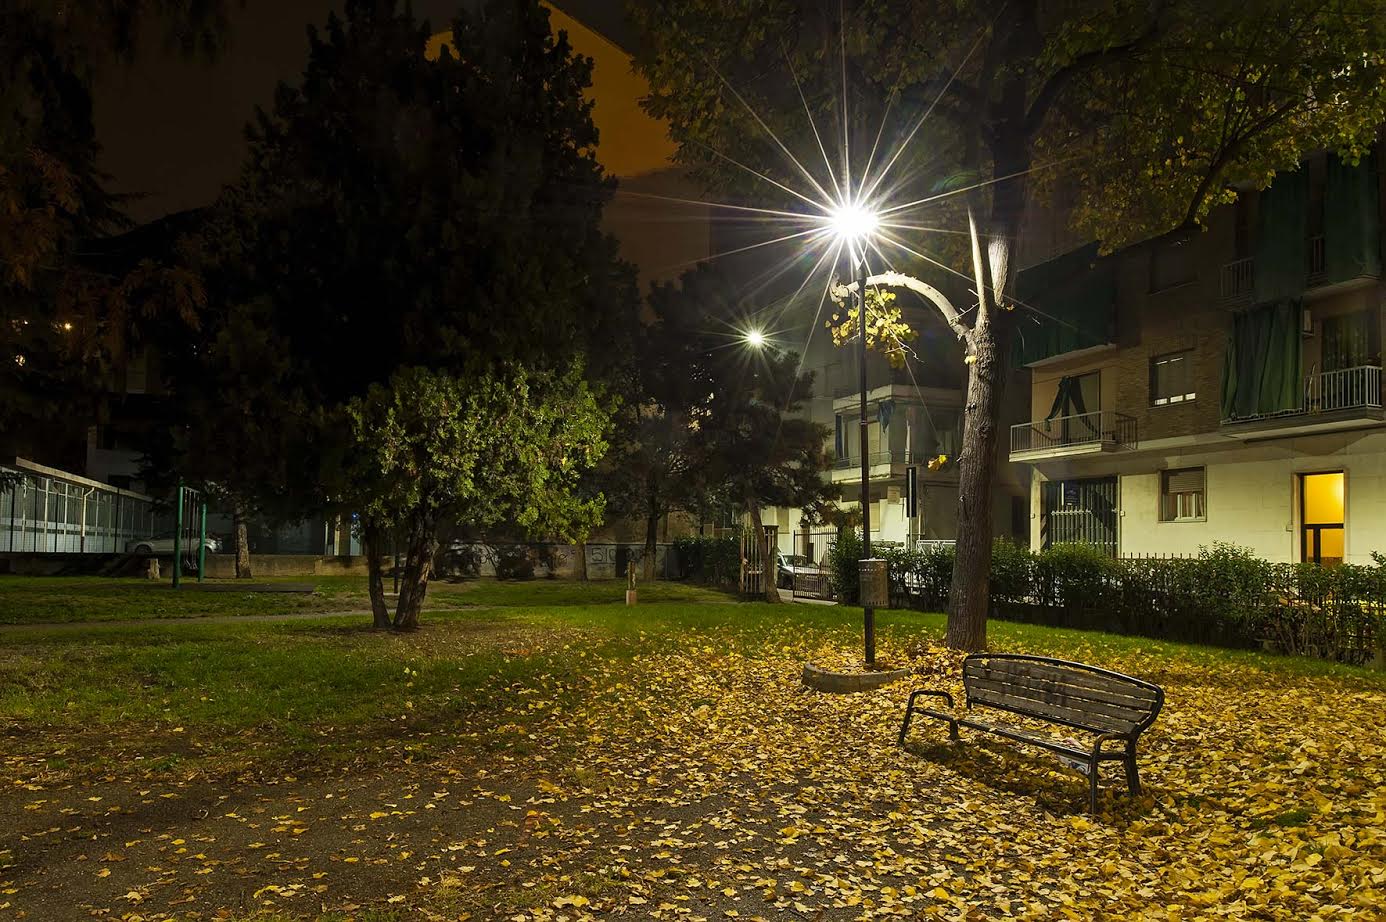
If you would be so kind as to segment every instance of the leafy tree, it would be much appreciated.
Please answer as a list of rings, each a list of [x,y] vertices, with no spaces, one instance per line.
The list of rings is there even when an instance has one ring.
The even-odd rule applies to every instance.
[[[672,418],[686,436],[685,490],[693,494],[722,492],[748,514],[760,545],[762,561],[774,561],[762,524],[762,509],[768,505],[813,510],[837,491],[822,478],[830,463],[825,448],[829,430],[802,417],[805,402],[812,394],[812,373],[800,373],[798,356],[769,344],[756,351],[740,339],[753,313],[730,277],[703,264],[683,275],[677,285],[658,286],[650,293],[670,385],[670,404],[684,409]],[[780,601],[774,579],[763,580],[766,601]]]
[[[174,388],[170,425],[160,427],[146,453],[146,480],[156,483],[179,477],[195,481],[214,502],[232,511],[236,577],[252,578],[247,525],[252,518],[295,519],[302,510],[297,497],[316,494],[315,480],[309,475],[323,466],[315,459],[312,439],[317,422],[311,415],[293,371],[293,360],[283,342],[279,340],[264,301],[231,306],[203,336],[163,337],[158,345],[164,369]]]
[[[582,474],[594,465],[607,447],[601,436],[608,419],[577,369],[564,375],[482,371],[459,376],[417,368],[404,368],[392,376],[388,386],[372,385],[365,397],[353,399],[345,410],[351,426],[349,503],[360,515],[369,571],[369,586],[375,626],[409,630],[417,628],[441,523],[458,517],[481,529],[503,522],[530,532],[571,538],[591,528],[601,517],[602,500],[579,498],[574,491]],[[392,622],[385,608],[381,564],[383,531],[395,525],[406,535],[407,548],[397,608]]]
[[[290,432],[291,469],[273,474],[251,466],[244,502],[303,516],[327,508],[349,513],[352,500],[386,496],[408,501],[413,581],[402,620],[416,619],[429,563],[418,556],[433,546],[418,529],[455,503],[363,489],[344,408],[406,368],[421,368],[470,382],[494,375],[561,373],[585,361],[590,379],[604,377],[632,331],[637,301],[632,270],[616,258],[616,244],[600,230],[601,209],[612,189],[594,156],[596,133],[583,92],[590,80],[591,61],[573,55],[565,37],[551,34],[546,11],[534,1],[493,0],[457,13],[447,45],[429,54],[430,29],[394,0],[350,0],[322,31],[310,30],[308,61],[299,84],[279,87],[271,110],[257,113],[243,175],[223,196],[199,243],[197,263],[209,293],[208,339],[234,328],[239,311],[253,303],[272,353],[292,357],[279,389],[289,399],[274,404],[247,362],[225,380],[225,406],[197,422],[211,429],[198,454],[207,480],[232,482],[215,450],[218,439],[241,439],[261,453],[281,451]],[[377,561],[387,517],[379,510],[364,518],[363,536]]]
[[[741,168],[742,163],[787,186],[805,182],[748,110],[807,163],[818,147],[804,110],[825,124],[824,139],[846,138],[852,160],[834,155],[855,192],[879,126],[888,118],[872,180],[893,164],[881,186],[896,200],[962,203],[970,246],[952,268],[972,280],[976,304],[959,307],[933,289],[915,291],[933,303],[964,347],[969,372],[963,445],[959,465],[959,529],[946,640],[969,651],[984,647],[991,536],[990,507],[1005,370],[1015,327],[1014,270],[1026,203],[1062,182],[1076,186],[1075,226],[1111,248],[1177,228],[1201,227],[1211,208],[1235,200],[1239,183],[1260,186],[1316,148],[1334,148],[1353,158],[1371,142],[1386,113],[1386,23],[1378,0],[1271,0],[1253,4],[1203,0],[1085,0],[1060,5],[1018,0],[864,0],[847,8],[829,0],[659,0],[631,6],[647,35],[640,67],[652,82],[649,111],[670,121],[683,158],[713,188],[803,210],[803,202],[771,196],[779,191]],[[939,258],[946,248],[911,238],[910,248]],[[901,269],[936,271],[902,256]],[[880,276],[875,284],[900,284],[901,278]]]

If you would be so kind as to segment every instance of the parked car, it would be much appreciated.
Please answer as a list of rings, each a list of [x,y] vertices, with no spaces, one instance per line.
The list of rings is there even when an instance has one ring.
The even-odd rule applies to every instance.
[[[820,571],[818,566],[806,556],[800,555],[785,555],[777,552],[778,576],[778,587],[793,590],[795,575],[817,577]]]
[[[165,531],[150,537],[130,540],[126,546],[126,553],[144,556],[171,556],[174,552],[174,531]],[[218,553],[221,547],[219,539],[209,534],[204,541],[207,553]],[[183,545],[190,553],[196,550],[197,538],[184,538]]]

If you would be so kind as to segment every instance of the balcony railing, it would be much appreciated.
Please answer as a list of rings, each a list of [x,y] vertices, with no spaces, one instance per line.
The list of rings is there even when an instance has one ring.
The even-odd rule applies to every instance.
[[[1378,366],[1359,366],[1349,368],[1306,375],[1299,406],[1284,409],[1224,419],[1224,424],[1231,424],[1281,418],[1355,410],[1379,410],[1383,407],[1382,394],[1382,368]]]
[[[1042,452],[1084,448],[1099,450],[1106,446],[1134,446],[1137,442],[1137,421],[1131,416],[1109,410],[1103,410],[1018,424],[1011,427],[1011,453]]]
[[[895,449],[873,452],[868,455],[869,464],[873,467],[880,465],[894,464],[924,463],[936,455],[925,456],[919,452],[906,449]],[[833,470],[855,469],[860,467],[860,456],[855,454],[850,456],[837,458],[833,464]]]
[[[1327,281],[1325,239],[1322,234],[1309,237],[1307,285],[1313,287],[1323,284]]]
[[[1222,268],[1220,278],[1220,293],[1222,300],[1231,302],[1249,300],[1252,294],[1254,283],[1254,258],[1248,257],[1225,264]]]

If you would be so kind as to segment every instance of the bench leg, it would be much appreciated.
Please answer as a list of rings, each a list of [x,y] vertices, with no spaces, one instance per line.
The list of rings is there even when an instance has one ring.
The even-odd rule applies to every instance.
[[[899,733],[897,745],[902,746],[904,745],[912,717],[914,705],[916,699],[914,694],[911,694],[908,700],[906,710],[901,728]]]
[[[1134,750],[1128,750],[1124,760],[1126,774],[1129,792],[1132,797],[1140,796],[1141,790],[1135,754]]]
[[[1090,813],[1095,814],[1098,812],[1098,789],[1099,783],[1098,770],[1099,762],[1094,759],[1089,766],[1088,774],[1090,791]]]

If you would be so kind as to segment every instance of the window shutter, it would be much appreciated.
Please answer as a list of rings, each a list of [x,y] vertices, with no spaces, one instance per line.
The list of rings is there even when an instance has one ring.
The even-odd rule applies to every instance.
[[[1205,487],[1205,469],[1200,468],[1169,471],[1166,475],[1166,494],[1203,492]]]

